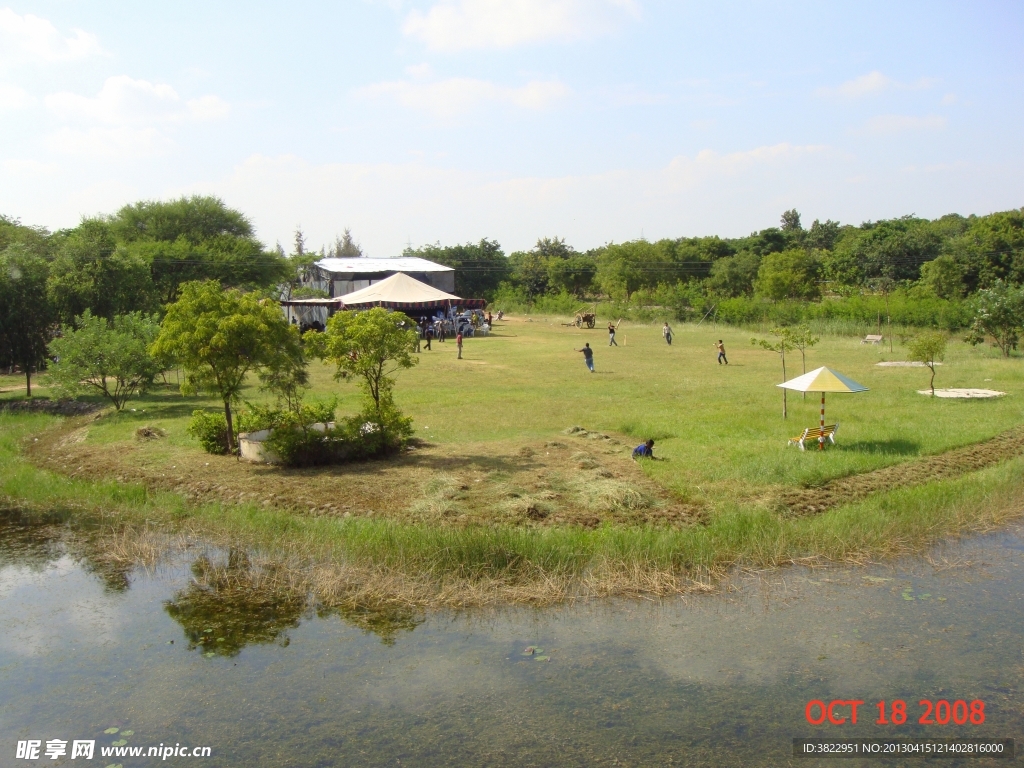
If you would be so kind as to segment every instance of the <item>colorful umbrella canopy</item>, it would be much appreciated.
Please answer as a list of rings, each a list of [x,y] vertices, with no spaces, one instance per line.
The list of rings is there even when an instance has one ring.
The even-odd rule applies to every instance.
[[[778,387],[803,392],[821,392],[819,450],[824,450],[825,408],[825,393],[853,393],[869,391],[868,388],[826,367],[821,367],[812,371],[778,385]]]
[[[868,388],[826,367],[821,367],[812,371],[778,385],[778,387],[803,392],[823,392],[852,393],[870,391]]]

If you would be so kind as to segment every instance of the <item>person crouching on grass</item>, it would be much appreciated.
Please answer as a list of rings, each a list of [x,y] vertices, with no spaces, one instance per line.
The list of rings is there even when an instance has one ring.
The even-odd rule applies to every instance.
[[[632,450],[632,459],[635,460],[644,458],[656,460],[653,453],[654,439],[649,439]]]
[[[589,343],[586,343],[582,349],[574,349],[574,351],[580,352],[583,354],[585,363],[592,374],[594,372],[593,355],[593,350],[589,347]]]

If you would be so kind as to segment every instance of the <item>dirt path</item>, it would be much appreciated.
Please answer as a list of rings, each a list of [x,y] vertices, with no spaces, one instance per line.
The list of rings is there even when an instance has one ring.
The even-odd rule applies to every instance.
[[[985,468],[1024,454],[1024,427],[1017,427],[986,441],[939,454],[865,473],[831,481],[819,487],[784,491],[777,500],[794,515],[806,515],[820,513],[837,506],[862,499],[874,493],[955,477]]]

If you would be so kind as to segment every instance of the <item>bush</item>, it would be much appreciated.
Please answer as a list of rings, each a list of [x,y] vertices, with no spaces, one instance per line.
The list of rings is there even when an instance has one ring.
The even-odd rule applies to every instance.
[[[222,455],[228,453],[227,442],[227,425],[225,415],[221,413],[212,413],[201,410],[194,410],[187,429],[187,434],[197,439],[204,450],[208,453]]]

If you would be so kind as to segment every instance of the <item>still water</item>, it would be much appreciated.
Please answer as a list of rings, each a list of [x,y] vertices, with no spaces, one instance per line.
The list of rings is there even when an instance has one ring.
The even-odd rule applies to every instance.
[[[939,547],[926,557],[867,567],[791,568],[769,574],[736,574],[719,594],[682,599],[596,602],[554,608],[389,614],[316,612],[298,598],[236,586],[220,590],[205,574],[243,568],[244,555],[196,548],[152,570],[105,567],[65,525],[28,524],[12,515],[0,520],[0,765],[45,765],[361,766],[818,765],[922,765],[923,761],[793,759],[793,737],[953,736],[1019,739],[1024,735],[1024,528]],[[919,699],[985,701],[985,723],[980,725],[919,725]],[[96,740],[94,759],[16,760],[17,741],[34,740]],[[813,726],[805,720],[805,704],[812,700],[863,699],[857,725]],[[210,747],[210,758],[100,757],[100,748],[112,745]],[[903,726],[876,725],[878,700],[905,699],[910,717]],[[940,765],[1000,765],[1006,761],[945,759]]]

